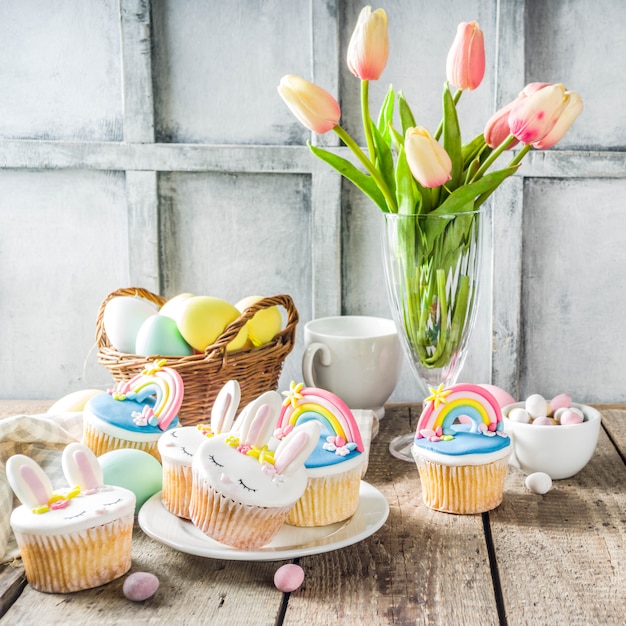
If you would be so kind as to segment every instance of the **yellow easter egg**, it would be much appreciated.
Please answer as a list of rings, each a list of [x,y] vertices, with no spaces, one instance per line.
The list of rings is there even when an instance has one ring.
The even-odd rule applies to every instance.
[[[248,336],[253,345],[257,347],[265,344],[269,342],[279,333],[282,328],[282,318],[280,310],[277,306],[273,306],[257,311],[254,315],[246,324],[247,328]],[[249,296],[241,300],[235,305],[238,310],[242,312],[262,298],[261,296]]]
[[[185,341],[198,351],[203,352],[207,347],[216,341],[228,325],[237,319],[240,315],[239,310],[227,301],[216,297],[208,296],[193,296],[185,300],[181,305],[178,323],[179,330]],[[242,348],[247,340],[247,330],[245,324],[235,338],[227,345],[227,351],[234,351]]]
[[[85,405],[89,399],[95,395],[102,393],[102,389],[85,389],[69,393],[58,400],[48,409],[47,413],[54,413],[77,412],[83,411]]]

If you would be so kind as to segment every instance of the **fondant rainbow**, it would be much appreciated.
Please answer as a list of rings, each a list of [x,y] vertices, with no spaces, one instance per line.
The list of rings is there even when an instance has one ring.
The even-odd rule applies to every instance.
[[[447,434],[451,434],[451,426],[457,420],[471,423],[470,432],[474,432],[487,430],[491,432],[502,429],[502,414],[498,403],[491,393],[481,386],[470,384],[458,384],[445,389],[440,385],[438,389],[431,388],[432,395],[426,398],[424,408],[417,424],[416,438],[421,438],[425,436],[423,431]]]
[[[128,399],[143,403],[149,398],[156,396],[154,404],[146,416],[148,424],[157,425],[162,431],[166,430],[178,414],[184,395],[184,385],[182,379],[176,370],[168,367],[163,367],[165,360],[158,360],[128,381],[119,383],[112,393],[115,398],[121,400]]]
[[[289,426],[295,427],[299,423],[313,419],[320,421],[326,430],[341,438],[348,444],[355,443],[357,451],[363,452],[364,448],[359,428],[352,413],[346,404],[337,396],[325,390],[316,388],[304,388],[302,383],[296,384],[292,382],[289,391],[283,393],[286,397],[279,417],[278,428],[283,429]]]

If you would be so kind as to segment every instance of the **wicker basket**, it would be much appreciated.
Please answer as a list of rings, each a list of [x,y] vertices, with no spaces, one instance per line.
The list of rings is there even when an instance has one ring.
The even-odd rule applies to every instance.
[[[202,353],[180,357],[165,357],[156,355],[147,357],[122,353],[112,347],[106,335],[103,325],[104,308],[109,300],[118,296],[139,296],[160,306],[167,300],[142,288],[125,288],[110,293],[99,308],[96,325],[96,341],[98,348],[98,362],[108,368],[116,382],[129,380],[156,359],[165,359],[167,366],[177,370],[184,382],[184,399],[178,416],[182,425],[192,425],[208,421],[215,397],[227,380],[237,380],[241,388],[241,407],[266,391],[277,389],[278,381],[285,359],[294,347],[296,327],[299,319],[298,313],[290,296],[280,295],[261,299],[245,310],[238,319],[232,322],[218,339]],[[241,328],[258,311],[275,305],[285,308],[287,316],[286,325],[272,341],[263,346],[226,353],[225,346],[235,338]]]

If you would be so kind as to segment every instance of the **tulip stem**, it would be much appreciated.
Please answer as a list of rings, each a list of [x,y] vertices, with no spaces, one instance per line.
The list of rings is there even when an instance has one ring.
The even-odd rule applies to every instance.
[[[376,161],[376,155],[372,133],[370,116],[369,111],[369,80],[361,80],[361,104],[362,118],[369,158],[374,165]]]
[[[517,140],[513,135],[509,135],[488,157],[478,170],[477,170],[470,182],[474,182],[483,176],[499,156]],[[527,153],[525,151],[521,158]],[[511,164],[517,164],[519,161]]]
[[[397,204],[387,185],[379,172],[371,161],[367,157],[362,150],[350,135],[339,125],[339,124],[332,128],[345,144],[353,153],[363,165],[374,180],[382,193],[388,206],[390,212],[397,213]]]

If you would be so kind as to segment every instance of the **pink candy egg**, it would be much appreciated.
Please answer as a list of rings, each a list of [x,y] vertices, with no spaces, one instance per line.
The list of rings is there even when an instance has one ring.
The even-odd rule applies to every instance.
[[[545,416],[540,416],[533,420],[532,424],[535,425],[554,425],[555,422],[549,418]]]
[[[154,574],[146,572],[135,572],[127,577],[123,584],[123,592],[125,597],[130,600],[136,602],[144,601],[153,596],[159,588],[159,580]]]
[[[288,593],[294,591],[300,587],[304,580],[304,571],[299,565],[293,564],[286,564],[277,569],[274,578],[274,584],[279,591]]]
[[[561,414],[560,419],[560,424],[563,425],[579,424],[583,422],[583,417],[580,416],[578,412],[568,409]]]
[[[515,399],[507,392],[501,388],[494,385],[488,384],[479,384],[479,386],[491,393],[494,397],[498,403],[501,408],[508,405],[515,403]]]
[[[549,403],[553,413],[562,408],[569,408],[571,405],[571,397],[565,393],[561,393],[553,398]]]

